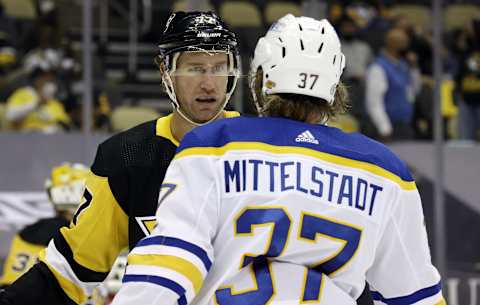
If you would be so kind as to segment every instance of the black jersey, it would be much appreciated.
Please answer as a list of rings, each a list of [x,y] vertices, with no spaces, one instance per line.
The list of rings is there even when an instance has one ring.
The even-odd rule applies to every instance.
[[[159,119],[145,123],[113,136],[99,145],[91,171],[86,180],[86,187],[82,202],[77,210],[69,227],[62,228],[59,234],[40,255],[40,263],[35,265],[17,284],[12,285],[0,299],[0,304],[83,304],[94,287],[105,279],[118,255],[122,250],[134,247],[136,243],[153,229],[160,188],[168,166],[179,144],[170,131],[171,115]],[[33,289],[39,294],[35,299],[21,293]],[[225,112],[225,117],[239,116],[238,112]]]

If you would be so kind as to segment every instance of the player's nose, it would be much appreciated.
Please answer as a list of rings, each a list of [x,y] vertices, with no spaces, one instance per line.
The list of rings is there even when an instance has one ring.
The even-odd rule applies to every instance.
[[[215,91],[215,78],[212,74],[208,73],[205,73],[202,77],[202,79],[200,85],[201,89],[202,89],[206,92],[210,93],[214,91]]]

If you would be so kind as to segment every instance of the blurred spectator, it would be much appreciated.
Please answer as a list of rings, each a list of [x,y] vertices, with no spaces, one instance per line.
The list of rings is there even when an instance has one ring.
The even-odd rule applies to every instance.
[[[93,77],[94,81],[93,86],[93,103],[94,111],[92,119],[93,125],[91,129],[105,131],[110,131],[110,116],[112,109],[122,104],[123,96],[119,84],[115,81],[108,79],[106,71],[105,59],[93,52],[93,67],[94,65]],[[61,76],[62,80],[59,94],[59,98],[63,101],[66,110],[72,120],[72,124],[73,128],[78,129],[82,128],[83,124],[83,109],[82,105],[84,88],[80,65],[76,61],[74,62],[75,68],[72,70],[61,69]],[[66,58],[73,58],[73,50],[64,47]]]
[[[61,49],[57,34],[57,30],[50,26],[46,25],[42,25],[39,29],[36,29],[36,38],[38,41],[38,45],[37,45],[25,55],[23,62],[26,69],[30,71],[39,66],[45,69],[59,68],[62,62],[63,57],[63,53]]]
[[[342,44],[342,52],[344,53],[347,63],[343,75],[343,81],[349,88],[350,95],[352,96],[352,114],[363,124],[366,120],[365,101],[365,76],[368,65],[373,61],[373,54],[369,45],[363,41],[359,40],[358,36],[358,28],[354,21],[348,16],[344,15],[337,24]]]
[[[433,38],[430,32],[428,32],[420,26],[414,26],[405,15],[399,15],[394,18],[393,23],[393,27],[401,29],[406,33],[409,38],[409,46],[407,54],[411,52],[415,53],[418,60],[418,66],[422,75],[426,75],[431,76],[433,67],[433,59],[432,42]]]
[[[2,3],[0,1],[0,88],[3,87],[6,82],[7,76],[9,72],[13,69],[17,61],[17,51],[13,41],[16,36],[16,32],[14,22],[13,20],[4,14],[4,8]],[[3,102],[1,98],[0,102]]]
[[[462,32],[460,32],[456,40],[456,50],[458,54],[459,62],[459,70],[456,76],[457,101],[459,108],[459,135],[461,139],[476,140],[480,140],[479,136],[477,133],[480,129],[480,20],[474,20],[466,26]]]
[[[418,66],[422,77],[421,86],[414,105],[413,126],[416,139],[432,139],[433,135],[433,104],[434,82],[432,76],[433,61],[432,42],[431,32],[427,34],[424,28],[418,25],[414,26],[405,15],[397,15],[392,20],[394,27],[401,29],[406,32],[410,40],[409,48],[405,53],[405,57],[417,57]]]
[[[5,116],[10,129],[26,131],[39,131],[49,133],[68,129],[71,121],[61,102],[55,98],[57,87],[55,75],[52,71],[38,68],[31,74],[31,85],[17,89],[13,93],[7,100],[6,111]]]
[[[119,96],[118,89],[114,84],[110,84],[105,86],[101,91],[94,89],[93,100],[93,106],[92,129],[102,131],[111,131],[110,117],[112,110],[112,105],[111,98],[118,102],[122,98],[115,98]],[[76,129],[81,129],[83,125],[83,111],[81,103],[76,103],[74,108],[69,109],[68,113],[72,121],[72,127]]]
[[[407,59],[408,63],[404,58],[405,53],[408,49],[409,45],[409,40],[407,35],[402,29],[394,28],[389,31],[385,38],[384,48],[381,53],[367,71],[366,88],[366,99],[367,111],[376,128],[377,134],[380,140],[384,141],[404,139],[413,139],[413,132],[412,123],[414,98],[420,87],[420,74],[416,62],[416,58],[414,53],[410,53]]]
[[[54,0],[37,0],[35,1],[37,13],[38,18],[42,24],[47,24],[53,27],[57,27],[59,26],[58,17],[59,12],[58,9]]]
[[[354,19],[360,28],[359,37],[369,44],[375,54],[378,54],[383,46],[385,34],[392,28],[392,21],[386,17],[388,15],[383,3],[379,0],[378,3],[371,3],[370,5],[363,3],[352,6],[347,11]]]
[[[33,0],[36,10],[36,18],[33,23],[26,25],[20,42],[22,50],[29,51],[40,46],[45,43],[45,35],[47,34],[50,41],[50,48],[58,46],[60,39],[63,35],[63,33],[66,29],[62,28],[59,22],[59,10],[53,0]],[[47,29],[48,33],[44,30]]]
[[[5,14],[4,7],[1,1],[0,2],[0,32],[3,33],[4,37],[8,37],[11,39],[15,37],[17,37],[17,33],[15,25],[15,21],[10,17]],[[11,41],[11,43],[15,43],[15,41]]]
[[[7,33],[0,31],[0,77],[2,78],[0,81],[0,88],[3,81],[4,76],[9,72],[10,72],[15,65],[17,60],[17,51],[11,43]]]
[[[81,69],[80,65],[76,59],[70,43],[66,39],[61,43],[58,38],[57,30],[52,25],[44,24],[37,30],[38,36],[38,46],[26,54],[23,61],[23,69],[26,71],[32,71],[39,67],[44,70],[54,70],[57,78],[56,82],[57,88],[57,92],[56,96],[62,103],[65,111],[72,117],[78,112],[79,105],[77,99],[77,95],[73,88],[76,82],[78,82],[81,76]]]

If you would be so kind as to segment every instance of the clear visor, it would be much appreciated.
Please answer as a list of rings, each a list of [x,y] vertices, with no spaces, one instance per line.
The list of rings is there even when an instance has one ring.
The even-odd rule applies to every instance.
[[[190,65],[185,67],[179,68],[174,72],[173,71],[172,76],[186,76],[195,77],[208,75],[218,77],[226,77],[235,75],[229,67],[228,63],[222,63],[213,65],[207,64],[202,64]]]
[[[173,70],[172,68],[169,75],[173,76],[186,76],[193,77],[206,76],[225,77],[234,76],[238,74],[234,65],[233,55],[229,52],[215,51],[198,50],[196,51],[189,51],[189,53],[200,53],[207,54],[211,56],[218,54],[226,54],[225,60],[214,63],[205,63],[200,61],[187,63],[181,67],[179,67],[175,59]],[[179,53],[176,57],[178,58]]]

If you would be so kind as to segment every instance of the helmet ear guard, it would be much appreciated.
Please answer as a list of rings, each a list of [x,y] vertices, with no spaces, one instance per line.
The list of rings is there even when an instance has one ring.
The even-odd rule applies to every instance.
[[[273,24],[265,36],[260,39],[257,44],[251,66],[251,84],[252,86],[258,70],[262,68],[263,76],[261,94],[291,93],[310,96],[322,99],[330,104],[334,103],[335,92],[345,65],[345,58],[341,50],[340,40],[331,24],[325,19],[320,21],[306,17],[298,17],[288,14]]]

